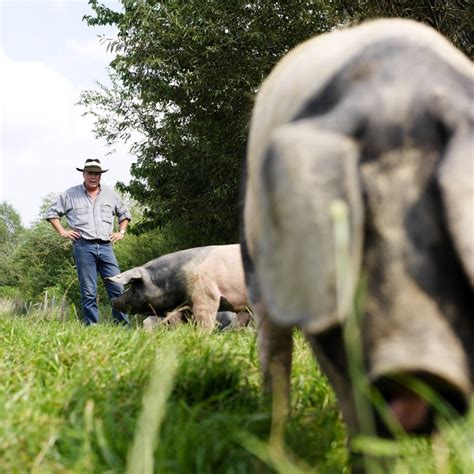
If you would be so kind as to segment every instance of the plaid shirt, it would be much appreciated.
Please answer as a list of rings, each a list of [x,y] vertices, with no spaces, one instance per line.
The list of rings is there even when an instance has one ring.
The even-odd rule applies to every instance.
[[[70,228],[77,230],[81,233],[81,237],[87,240],[99,239],[108,241],[113,230],[114,216],[118,216],[118,223],[125,219],[131,220],[131,214],[122,201],[120,197],[112,188],[105,186],[101,186],[98,194],[94,200],[91,197],[87,192],[83,184],[69,188],[60,195],[55,203],[51,205],[47,212],[45,217],[47,220],[66,216]]]

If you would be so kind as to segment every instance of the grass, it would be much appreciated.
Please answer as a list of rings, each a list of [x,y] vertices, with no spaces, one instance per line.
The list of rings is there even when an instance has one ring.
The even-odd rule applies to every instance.
[[[292,413],[286,429],[286,453],[272,452],[266,441],[270,427],[269,410],[260,395],[260,376],[257,358],[255,333],[251,330],[204,334],[187,324],[172,330],[161,329],[151,334],[141,330],[127,330],[106,324],[87,328],[74,321],[51,317],[51,313],[33,312],[20,316],[6,306],[0,310],[0,472],[5,473],[243,473],[290,472],[349,473],[345,428],[340,418],[333,391],[319,371],[306,344],[298,333],[296,339],[292,380]],[[388,443],[368,437],[358,439],[356,445],[364,453],[399,457],[393,473],[472,473],[472,452],[474,444],[474,421],[472,413],[467,420],[449,423],[434,445],[424,438],[402,439]]]
[[[225,473],[272,472],[272,468],[244,446],[246,440],[265,442],[270,426],[269,413],[260,397],[259,373],[254,332],[245,330],[204,335],[191,326],[184,325],[172,331],[164,329],[150,334],[140,330],[127,330],[107,325],[86,328],[74,321],[60,321],[35,314],[20,316],[3,312],[0,321],[0,473],[39,472],[44,473],[127,472],[127,463],[137,463],[133,448],[151,442],[153,471],[144,466],[142,472],[178,473]],[[307,348],[301,339],[297,343],[295,412],[288,429],[288,445],[295,455],[320,466],[323,472],[338,472],[346,463],[344,429],[332,393],[312,362]],[[162,420],[153,418],[153,412],[162,408],[167,398]],[[153,401],[154,392],[159,397],[163,389],[162,401]],[[174,358],[177,367],[170,370]]]

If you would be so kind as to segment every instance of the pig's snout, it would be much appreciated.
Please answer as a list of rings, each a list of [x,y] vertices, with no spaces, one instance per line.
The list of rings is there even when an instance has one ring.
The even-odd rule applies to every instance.
[[[463,389],[433,374],[421,372],[412,372],[414,373],[392,374],[381,377],[373,384],[388,404],[389,415],[394,418],[399,426],[406,432],[416,434],[431,434],[435,428],[435,414],[438,409],[447,408],[448,412],[455,412],[463,416],[468,410],[468,398]],[[384,423],[379,419],[379,430],[382,435],[387,435],[391,434]]]
[[[113,297],[110,301],[111,305],[115,310],[125,312],[126,310],[126,306],[124,303],[122,295],[117,297]]]

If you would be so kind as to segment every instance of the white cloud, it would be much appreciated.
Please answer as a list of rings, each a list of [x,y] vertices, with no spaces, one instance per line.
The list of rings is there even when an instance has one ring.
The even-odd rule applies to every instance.
[[[51,192],[60,192],[71,186],[79,183],[83,177],[75,170],[76,166],[81,166],[87,157],[99,157],[110,171],[102,178],[105,184],[114,185],[116,181],[129,181],[130,158],[123,150],[112,157],[105,157],[108,149],[99,142],[95,140],[91,131],[92,123],[81,115],[81,110],[76,104],[79,99],[80,89],[74,86],[70,80],[39,61],[12,61],[0,50],[0,68],[2,72],[1,101],[1,123],[2,153],[0,159],[0,201],[5,200],[19,212],[25,225],[37,218],[42,199]]]

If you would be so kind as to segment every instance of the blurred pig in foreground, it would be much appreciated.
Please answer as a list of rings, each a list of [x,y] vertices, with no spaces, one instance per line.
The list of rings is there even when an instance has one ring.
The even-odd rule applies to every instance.
[[[145,315],[163,316],[182,305],[188,305],[198,325],[207,330],[213,329],[218,311],[244,311],[248,304],[239,244],[191,248],[162,256],[141,266],[130,269],[109,279],[115,282],[130,286],[123,294],[112,300],[112,306],[121,311]]]
[[[474,279],[474,99],[474,65],[435,30],[409,20],[392,19],[375,21],[325,34],[301,44],[282,59],[260,88],[253,113],[248,146],[242,250],[250,301],[258,320],[260,357],[266,388],[278,399],[288,400],[293,327],[302,328],[316,357],[334,387],[350,432],[360,432],[360,421],[355,407],[348,363],[357,357],[344,342],[344,330],[353,313],[353,303],[361,275],[365,276],[365,293],[362,302],[360,348],[367,382],[385,398],[394,423],[410,433],[430,433],[434,423],[433,408],[413,387],[414,382],[421,381],[461,414],[466,412],[472,394],[474,339],[473,283]],[[347,244],[337,250],[335,212],[347,213]],[[374,415],[378,433],[387,435],[386,425]]]

